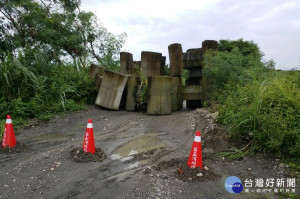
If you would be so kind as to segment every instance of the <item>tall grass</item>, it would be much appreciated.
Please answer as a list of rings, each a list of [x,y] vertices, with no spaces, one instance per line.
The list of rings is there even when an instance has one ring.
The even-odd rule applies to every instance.
[[[60,113],[77,110],[83,108],[86,103],[92,103],[95,98],[96,92],[93,80],[89,78],[87,69],[77,72],[74,66],[70,65],[46,63],[43,54],[39,54],[36,52],[27,57],[29,55],[19,55],[19,57],[15,57],[8,55],[4,60],[0,61],[0,80],[1,84],[0,89],[0,110],[1,126],[7,114],[12,115],[15,124],[24,123],[27,118],[40,118],[44,119]]]
[[[299,72],[280,72],[270,69],[268,62],[264,63],[255,57],[242,55],[240,51],[234,50],[230,52],[219,52],[214,55],[206,54],[204,61],[206,66],[204,74],[213,81],[216,90],[216,94],[214,98],[215,103],[220,104],[220,113],[217,121],[229,128],[234,138],[244,140],[251,144],[252,150],[270,152],[277,154],[300,159],[300,76]]]
[[[288,155],[292,157],[299,157],[300,151],[300,124],[299,120],[300,116],[300,90],[298,86],[297,77],[297,72],[293,74],[278,74],[273,78],[266,80],[262,82],[256,81],[248,85],[239,87],[234,94],[228,96],[224,104],[224,108],[220,110],[220,115],[218,121],[230,128],[236,137],[245,140],[254,140],[256,144],[256,150],[271,152]]]

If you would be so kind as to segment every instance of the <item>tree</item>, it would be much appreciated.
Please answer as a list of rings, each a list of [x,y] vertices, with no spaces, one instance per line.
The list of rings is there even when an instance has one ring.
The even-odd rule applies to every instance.
[[[43,53],[50,62],[62,62],[67,55],[72,58],[75,63],[79,62],[81,67],[86,67],[88,62],[92,60],[96,60],[105,66],[113,68],[116,64],[116,56],[119,52],[125,41],[126,33],[116,36],[108,32],[103,26],[99,24],[95,15],[91,12],[85,12],[80,9],[80,0],[14,0],[4,0],[0,2],[0,23],[2,24],[0,30],[0,48],[1,52],[0,59],[4,60],[4,57],[9,53],[15,55],[19,52],[24,53],[25,49],[29,52],[36,52]]]

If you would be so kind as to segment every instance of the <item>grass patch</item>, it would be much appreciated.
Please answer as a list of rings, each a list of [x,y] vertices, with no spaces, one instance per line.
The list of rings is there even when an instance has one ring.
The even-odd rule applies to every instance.
[[[294,199],[300,199],[300,195],[297,194],[292,192],[288,192],[290,193],[285,193],[280,195],[279,198],[280,199],[287,199],[285,198]]]
[[[248,154],[252,153],[253,145],[253,141],[251,141],[241,149],[239,149],[233,146],[228,150],[216,153],[220,157],[228,158],[226,159],[238,160],[242,158]]]

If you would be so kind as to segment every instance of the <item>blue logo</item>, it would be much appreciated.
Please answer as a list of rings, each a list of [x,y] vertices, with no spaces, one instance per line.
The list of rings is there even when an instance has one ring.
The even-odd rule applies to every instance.
[[[243,189],[243,186],[241,181],[238,177],[234,176],[231,176],[227,178],[224,184],[225,187],[228,192],[233,193],[241,193]]]

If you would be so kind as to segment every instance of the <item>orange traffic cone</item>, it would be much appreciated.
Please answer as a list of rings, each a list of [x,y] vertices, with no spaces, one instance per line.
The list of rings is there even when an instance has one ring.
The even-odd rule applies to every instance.
[[[199,131],[197,131],[196,134],[192,148],[190,154],[187,164],[190,168],[194,168],[199,167],[203,170],[202,156],[201,141],[201,132]]]
[[[11,147],[10,148],[15,146],[16,144],[16,140],[14,131],[12,122],[11,117],[10,115],[7,115],[5,127],[4,134],[3,132],[2,147],[5,148],[7,146]]]
[[[95,154],[95,144],[94,139],[93,128],[92,119],[89,119],[88,122],[86,131],[84,139],[82,148],[83,148],[85,153],[89,152],[93,154]]]

